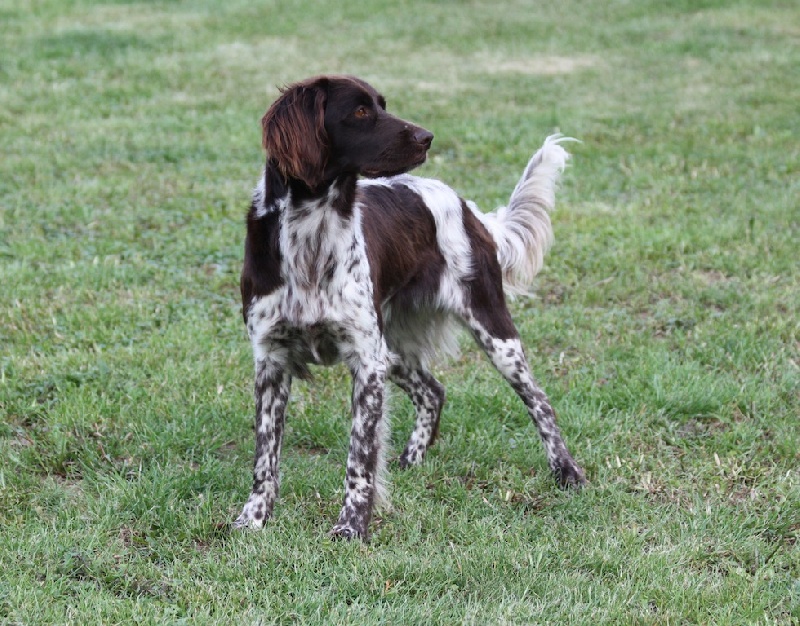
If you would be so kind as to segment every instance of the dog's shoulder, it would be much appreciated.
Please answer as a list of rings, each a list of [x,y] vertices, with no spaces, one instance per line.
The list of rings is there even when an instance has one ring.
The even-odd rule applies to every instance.
[[[280,214],[277,210],[265,211],[263,207],[263,196],[259,197],[256,189],[247,218],[247,232],[245,240],[245,252],[240,282],[243,310],[243,315],[246,321],[249,307],[255,298],[262,297],[270,294],[282,285],[281,267],[282,255],[280,245]]]

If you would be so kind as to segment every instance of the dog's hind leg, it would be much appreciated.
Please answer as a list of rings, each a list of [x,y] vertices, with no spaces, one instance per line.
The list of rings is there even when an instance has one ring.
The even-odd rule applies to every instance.
[[[465,305],[460,316],[481,348],[524,403],[544,445],[548,464],[562,487],[580,486],[586,483],[584,472],[574,460],[567,448],[557,425],[555,413],[545,393],[533,378],[523,350],[520,338],[504,299],[499,267],[494,259],[487,258],[485,262],[467,283],[465,293]]]
[[[574,460],[566,446],[556,422],[556,416],[547,396],[532,376],[518,335],[504,338],[495,335],[474,317],[467,320],[473,335],[497,369],[504,377],[524,403],[537,429],[545,449],[549,467],[562,487],[580,486],[586,483],[583,471]]]
[[[445,399],[445,389],[430,372],[420,366],[415,367],[405,362],[400,362],[392,366],[389,371],[389,378],[403,390],[410,398],[416,410],[416,419],[414,428],[399,461],[402,468],[421,463],[429,446],[433,444],[438,433],[440,415]]]

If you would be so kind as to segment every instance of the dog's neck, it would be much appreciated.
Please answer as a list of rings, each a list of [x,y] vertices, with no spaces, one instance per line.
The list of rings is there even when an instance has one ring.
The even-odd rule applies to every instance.
[[[349,266],[348,261],[357,248],[359,255],[365,255],[364,242],[354,205],[357,182],[356,174],[342,175],[312,190],[304,181],[283,177],[275,164],[268,163],[262,189],[257,190],[263,197],[262,211],[256,210],[256,217],[276,216],[279,224],[279,243],[282,260],[282,274],[296,292],[312,291],[317,292],[328,290],[341,270]],[[310,309],[305,317],[314,318],[314,311]],[[309,301],[304,306],[313,309]]]
[[[304,213],[311,205],[321,210],[333,210],[343,217],[351,217],[357,183],[357,175],[353,173],[342,174],[313,188],[300,179],[283,176],[274,160],[267,161],[264,181],[265,185],[263,201],[266,211],[275,210],[281,211],[283,220],[296,218],[298,213]]]

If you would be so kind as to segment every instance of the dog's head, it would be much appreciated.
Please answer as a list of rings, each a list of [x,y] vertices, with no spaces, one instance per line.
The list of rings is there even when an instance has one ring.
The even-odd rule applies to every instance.
[[[303,181],[311,190],[343,174],[355,173],[370,177],[389,176],[405,172],[423,163],[433,138],[432,132],[387,113],[385,99],[367,83],[356,78],[332,76],[313,78],[287,87],[262,118],[263,145],[283,176]]]

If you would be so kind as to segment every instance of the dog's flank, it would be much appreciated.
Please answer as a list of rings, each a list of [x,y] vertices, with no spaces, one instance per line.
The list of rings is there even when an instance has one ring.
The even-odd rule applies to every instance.
[[[278,491],[280,446],[292,377],[307,377],[309,364],[347,363],[353,378],[353,418],[346,470],[344,501],[333,536],[366,538],[373,507],[387,503],[384,470],[388,432],[386,380],[392,380],[409,396],[417,412],[416,424],[399,461],[402,467],[419,464],[436,437],[446,392],[428,369],[433,355],[452,351],[457,325],[465,326],[524,403],[542,439],[549,465],[562,485],[581,485],[586,479],[563,443],[550,402],[531,376],[520,340],[504,300],[503,287],[520,290],[533,279],[552,235],[547,212],[553,208],[556,181],[568,157],[557,137],[550,137],[530,161],[506,208],[485,216],[442,182],[403,174],[423,162],[433,137],[427,130],[386,113],[385,99],[362,80],[346,77],[319,77],[288,87],[263,118],[263,137],[268,157],[264,175],[254,193],[250,210],[241,283],[243,311],[255,358],[256,446],[252,492],[234,526],[259,528],[271,516]]]

